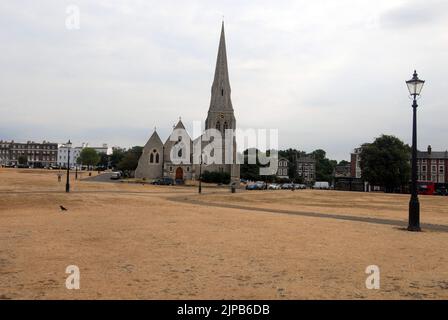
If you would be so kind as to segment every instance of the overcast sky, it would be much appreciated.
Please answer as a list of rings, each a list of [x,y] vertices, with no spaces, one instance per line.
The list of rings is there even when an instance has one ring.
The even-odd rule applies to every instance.
[[[353,148],[384,133],[396,135],[407,143],[411,142],[411,104],[405,84],[415,68],[426,82],[419,104],[419,146],[422,150],[430,143],[434,150],[448,150],[448,0],[404,0],[226,1],[185,1],[111,0],[49,1],[1,0],[0,8],[0,139],[66,142],[69,138],[77,144],[87,141],[93,144],[107,143],[121,146],[144,145],[156,125],[162,139],[166,139],[174,123],[181,117],[188,128],[194,120],[205,121],[209,103],[222,18],[224,14],[229,70],[235,114],[239,128],[279,128],[279,147],[311,151],[318,148],[325,149],[332,159],[348,159]],[[73,4],[80,9],[80,30],[66,29],[66,7]]]

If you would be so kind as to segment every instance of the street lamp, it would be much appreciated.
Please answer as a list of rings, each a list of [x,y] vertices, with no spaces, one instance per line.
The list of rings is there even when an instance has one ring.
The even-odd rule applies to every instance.
[[[70,140],[66,143],[66,146],[68,151],[67,168],[67,173],[66,188],[66,192],[69,193],[70,191],[70,183],[69,179],[70,171],[70,151],[72,144]]]
[[[200,165],[199,178],[199,182],[198,193],[201,194],[202,192],[202,184],[201,186],[202,178],[202,171],[203,155],[201,151],[200,160]]]
[[[420,207],[418,198],[417,185],[417,106],[417,96],[419,96],[425,81],[419,79],[416,71],[415,70],[413,76],[411,80],[406,81],[407,86],[410,94],[413,98],[413,102],[412,106],[413,110],[413,121],[412,144],[412,162],[411,185],[411,196],[409,204],[409,221],[407,231],[421,231],[420,224]]]

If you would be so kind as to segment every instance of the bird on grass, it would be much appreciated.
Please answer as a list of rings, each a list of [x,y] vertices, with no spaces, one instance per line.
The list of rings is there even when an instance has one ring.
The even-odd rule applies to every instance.
[[[62,211],[68,211],[68,209],[61,205],[59,206],[61,210]]]

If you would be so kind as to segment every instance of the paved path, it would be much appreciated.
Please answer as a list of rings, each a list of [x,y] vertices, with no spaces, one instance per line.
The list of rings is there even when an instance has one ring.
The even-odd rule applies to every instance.
[[[394,226],[396,227],[405,229],[407,226],[407,222],[403,220],[399,220],[382,218],[377,218],[361,216],[357,216],[338,214],[332,214],[312,212],[296,211],[280,209],[263,208],[221,203],[215,203],[192,199],[175,197],[169,197],[168,200],[196,205],[217,207],[252,211],[294,215],[309,217],[333,219],[351,221],[371,223]],[[423,223],[421,226],[423,231],[427,230],[443,232],[448,232],[448,225],[428,224]]]
[[[114,180],[110,179],[113,174],[112,172],[106,172],[98,175],[94,175],[90,177],[89,178],[88,173],[86,178],[82,178],[83,181],[102,182],[110,182],[115,183],[120,181],[118,180]]]

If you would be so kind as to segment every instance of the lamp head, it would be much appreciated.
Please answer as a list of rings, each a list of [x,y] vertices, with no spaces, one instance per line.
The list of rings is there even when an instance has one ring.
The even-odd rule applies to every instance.
[[[419,95],[425,82],[424,80],[419,79],[416,70],[414,70],[413,78],[407,81],[406,82],[410,95],[415,97]]]

